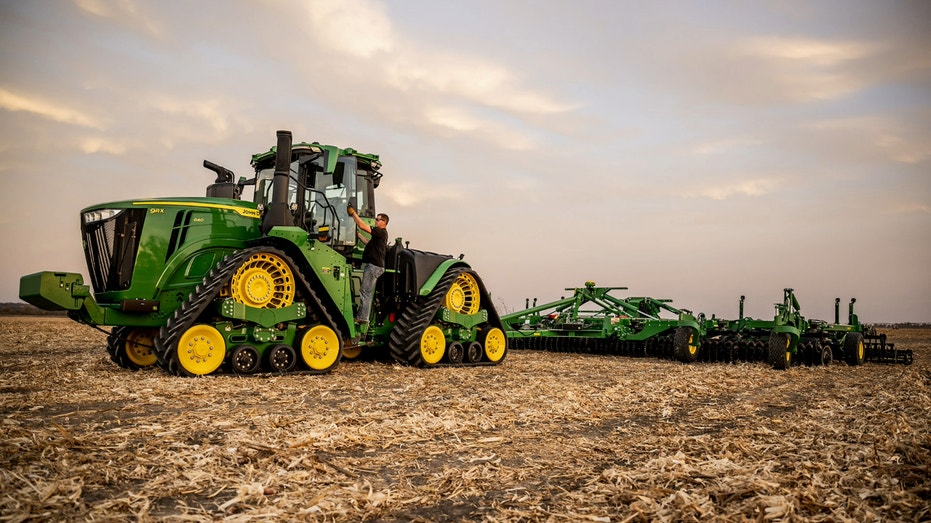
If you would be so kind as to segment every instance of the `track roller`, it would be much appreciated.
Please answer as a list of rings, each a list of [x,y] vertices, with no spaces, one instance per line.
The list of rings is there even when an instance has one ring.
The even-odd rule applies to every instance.
[[[464,355],[464,347],[460,342],[456,341],[452,341],[448,343],[446,349],[446,353],[448,361],[452,364],[458,364],[462,363]]]
[[[483,346],[479,341],[473,341],[468,344],[466,351],[466,360],[470,363],[477,363],[482,360]]]
[[[250,374],[254,373],[260,368],[261,362],[259,353],[257,349],[250,345],[239,345],[230,353],[229,360],[229,366],[233,373],[238,374]]]
[[[267,369],[272,372],[284,373],[293,370],[297,362],[297,355],[295,349],[288,345],[280,344],[276,344],[267,349],[265,361]]]

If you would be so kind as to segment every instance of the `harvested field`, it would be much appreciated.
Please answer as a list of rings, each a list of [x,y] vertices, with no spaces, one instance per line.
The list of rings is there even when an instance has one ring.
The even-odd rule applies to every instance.
[[[65,319],[0,317],[0,521],[65,520],[286,521],[847,521],[926,521],[931,519],[931,329],[886,331],[897,347],[915,350],[914,366],[876,365],[797,368],[781,373],[761,364],[682,364],[666,361],[516,350],[499,367],[418,369],[377,362],[345,362],[330,376],[305,376],[176,378],[157,370],[129,372],[109,362],[103,334]]]

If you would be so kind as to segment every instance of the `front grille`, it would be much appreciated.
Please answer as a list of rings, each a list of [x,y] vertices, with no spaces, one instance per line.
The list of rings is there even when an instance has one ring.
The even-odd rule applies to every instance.
[[[82,222],[82,230],[85,246],[85,254],[91,280],[96,293],[129,289],[132,281],[132,274],[147,209],[141,209],[127,209],[112,218],[86,224]]]

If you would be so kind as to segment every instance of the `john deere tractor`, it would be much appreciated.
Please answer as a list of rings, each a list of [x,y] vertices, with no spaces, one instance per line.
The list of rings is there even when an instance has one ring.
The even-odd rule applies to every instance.
[[[357,323],[353,320],[360,301],[362,247],[349,208],[371,225],[376,215],[374,193],[382,178],[379,156],[317,143],[292,143],[291,132],[279,130],[276,147],[252,157],[255,177],[235,179],[232,171],[207,161],[203,165],[217,174],[215,182],[207,187],[206,197],[142,199],[95,205],[81,211],[81,228],[91,286],[77,273],[41,272],[21,277],[20,298],[45,310],[66,310],[73,320],[95,326],[111,326],[107,347],[112,360],[128,370],[157,365],[174,374],[188,376],[225,372],[240,374],[301,371],[322,374],[335,368],[343,357],[354,358],[366,351],[387,353],[400,362],[412,365],[494,365],[503,361],[508,347],[502,324],[480,277],[463,259],[409,248],[399,237],[388,249],[385,274],[378,281],[369,322]],[[244,186],[254,186],[253,202],[240,200]]]

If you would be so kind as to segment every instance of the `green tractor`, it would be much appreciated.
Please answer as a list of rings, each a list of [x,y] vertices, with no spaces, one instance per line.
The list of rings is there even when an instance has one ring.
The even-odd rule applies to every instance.
[[[277,146],[251,157],[256,176],[233,181],[233,172],[205,160],[204,166],[218,174],[203,198],[140,199],[91,206],[81,211],[81,228],[91,286],[85,285],[81,274],[45,271],[21,277],[20,298],[45,310],[67,310],[71,319],[93,326],[112,326],[106,345],[112,360],[128,370],[157,365],[176,375],[192,376],[223,372],[241,374],[300,371],[323,374],[334,369],[343,358],[357,358],[364,352],[387,354],[403,364],[423,366],[446,365],[494,365],[504,360],[508,348],[503,326],[479,275],[461,258],[407,248],[399,237],[387,250],[385,274],[378,280],[368,323],[353,321],[360,302],[362,244],[348,210],[351,206],[366,223],[372,224],[376,215],[374,193],[381,180],[379,156],[316,143],[292,143],[291,132],[279,130]],[[240,200],[244,186],[254,185],[254,202]]]

